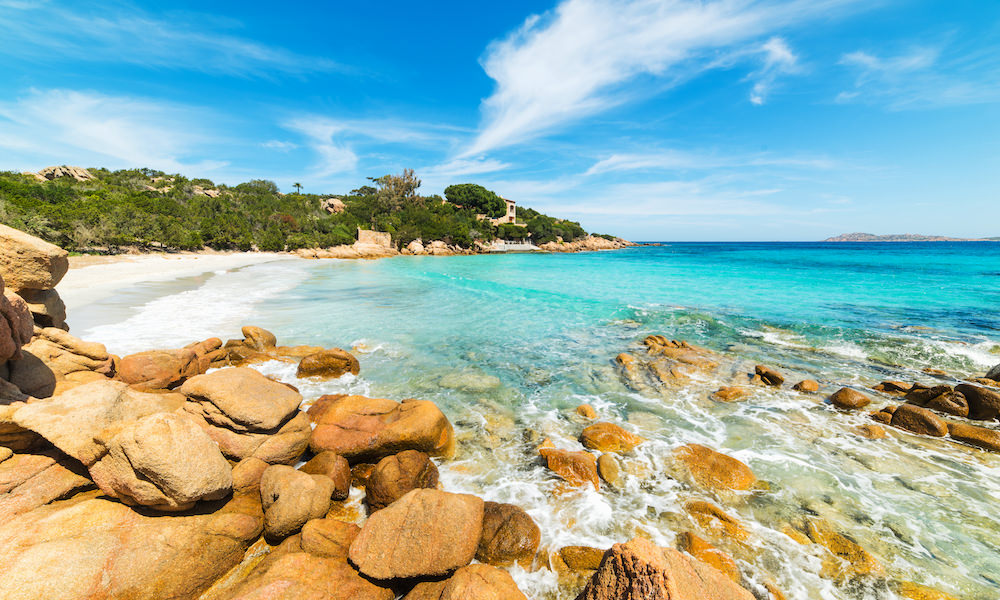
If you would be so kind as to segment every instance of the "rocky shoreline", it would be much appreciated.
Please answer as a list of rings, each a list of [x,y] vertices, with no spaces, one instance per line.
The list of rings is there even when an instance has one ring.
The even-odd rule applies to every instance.
[[[689,498],[680,505],[686,520],[676,528],[676,548],[657,547],[642,532],[607,549],[582,546],[542,547],[540,526],[522,507],[447,490],[438,474],[463,444],[485,443],[457,436],[452,421],[433,401],[330,394],[307,399],[294,386],[262,374],[251,366],[278,361],[294,367],[297,377],[328,381],[359,373],[362,365],[350,350],[309,346],[280,346],[274,333],[247,325],[240,340],[207,339],[176,348],[116,356],[59,328],[52,307],[24,300],[54,290],[67,268],[65,252],[26,236],[5,239],[0,269],[0,421],[0,578],[3,598],[200,598],[205,600],[265,598],[359,598],[386,599],[525,598],[510,572],[547,570],[556,574],[566,595],[588,600],[631,597],[706,600],[786,598],[756,553],[757,533],[730,512],[769,493],[770,486],[745,463],[701,443],[673,448],[666,475],[714,499]],[[981,377],[953,384],[886,381],[869,390],[804,377],[791,388],[803,399],[846,413],[874,409],[857,437],[874,441],[887,435],[886,427],[926,437],[931,443],[962,444],[977,452],[1000,451],[1000,365]],[[761,364],[749,371],[738,359],[655,334],[626,349],[612,360],[624,385],[648,397],[670,399],[693,382],[711,375],[730,380],[707,400],[736,404],[763,390],[784,389],[789,374]],[[637,448],[650,442],[588,404],[574,409],[580,437],[568,441],[537,431],[522,431],[525,460],[543,464],[566,492],[621,493],[626,477],[650,478],[632,459]],[[951,595],[901,579],[891,566],[820,515],[806,515],[775,524],[790,541],[810,548],[822,563],[823,576],[840,585],[877,585],[910,599],[949,599]]]

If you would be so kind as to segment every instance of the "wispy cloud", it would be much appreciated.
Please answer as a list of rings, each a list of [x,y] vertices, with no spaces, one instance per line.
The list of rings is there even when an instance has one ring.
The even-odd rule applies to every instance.
[[[754,82],[750,95],[750,102],[756,105],[764,104],[779,75],[792,73],[796,72],[798,59],[783,39],[778,37],[773,37],[761,46],[761,51],[764,55],[762,67],[747,77]]]
[[[823,157],[782,157],[765,154],[724,156],[677,151],[669,151],[646,153],[627,153],[613,154],[595,163],[584,174],[588,176],[620,171],[651,171],[696,170],[727,168],[768,167],[803,168],[824,170],[835,168],[838,163],[831,159]]]
[[[73,8],[69,5],[23,2],[0,1],[0,55],[43,61],[68,58],[81,61],[135,64],[147,67],[179,69],[237,76],[265,76],[275,72],[301,74],[342,69],[341,65],[327,58],[301,55],[285,49],[228,33],[218,26],[218,22],[203,14],[199,18],[175,16],[170,20],[159,18],[133,5],[122,3],[107,3],[91,6],[89,10]]]
[[[628,100],[636,91],[623,89],[644,75],[663,81],[678,80],[720,65],[714,53],[744,44],[782,28],[851,4],[854,0],[795,0],[751,2],[744,0],[697,1],[693,0],[565,0],[552,13],[531,17],[509,37],[490,46],[481,62],[487,74],[496,81],[496,90],[483,103],[484,122],[481,131],[463,155],[470,156],[523,141]],[[776,41],[768,52],[774,73],[788,61]]]
[[[33,90],[15,101],[0,103],[0,147],[12,152],[11,161],[18,160],[27,165],[38,165],[38,161],[117,167],[151,167],[173,172],[210,171],[224,166],[226,162],[215,160],[196,160],[193,156],[204,156],[205,147],[212,141],[205,132],[205,123],[217,120],[201,111],[185,106],[139,98],[105,95],[94,92],[67,90]]]
[[[863,102],[884,104],[894,110],[927,108],[988,103],[1000,101],[1000,55],[980,50],[964,53],[959,49],[943,45],[933,46],[920,45],[893,55],[889,55],[860,50],[841,55],[840,64],[854,71],[856,75],[853,88],[840,92],[835,99],[841,103]]]

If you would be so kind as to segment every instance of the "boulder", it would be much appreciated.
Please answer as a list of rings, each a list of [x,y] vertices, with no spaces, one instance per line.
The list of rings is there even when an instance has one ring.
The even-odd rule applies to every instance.
[[[485,502],[482,532],[475,558],[481,562],[498,566],[508,566],[517,563],[526,568],[531,566],[540,542],[540,529],[526,512],[516,505],[492,502]]]
[[[1000,382],[1000,363],[988,371],[984,378]]]
[[[277,340],[275,335],[269,331],[259,327],[253,326],[245,326],[240,330],[244,336],[244,344],[248,347],[260,352],[266,352],[274,350],[277,344]]]
[[[773,387],[781,387],[784,382],[784,377],[779,372],[772,368],[762,365],[755,365],[755,374],[765,385]]]
[[[904,400],[908,403],[924,406],[927,402],[936,397],[953,391],[953,387],[946,385],[941,385],[930,387],[918,384],[914,384],[904,396]]]
[[[117,370],[118,378],[138,389],[149,390],[174,388],[189,378],[204,373],[194,349],[178,349],[176,350],[152,350],[126,356],[121,359]]]
[[[969,409],[968,403],[965,397],[961,392],[953,391],[949,391],[933,398],[923,406],[928,409],[947,414],[962,417],[968,417]]]
[[[695,558],[716,569],[738,584],[742,577],[738,566],[730,555],[716,548],[700,537],[690,532],[683,532],[677,536],[677,546],[680,551],[686,552]]]
[[[751,395],[749,391],[742,387],[734,386],[725,386],[727,387],[722,387],[711,394],[711,399],[721,402],[737,402],[745,399]]]
[[[610,423],[603,422],[588,426],[582,432],[580,440],[584,447],[602,452],[615,452],[620,454],[632,451],[638,444],[642,443],[645,439],[628,431],[617,425]]]
[[[8,449],[0,447],[0,523],[5,523],[15,516],[86,489],[93,488],[93,484],[79,465],[61,464],[56,460],[61,456],[55,452],[40,454],[16,454]]]
[[[909,392],[913,386],[913,384],[899,381],[884,381],[871,388],[877,391],[896,396],[902,396]]]
[[[65,250],[28,234],[4,225],[0,224],[0,276],[5,282],[6,286],[16,292],[27,289],[41,290],[54,288],[69,269],[68,254]]]
[[[221,369],[214,372],[193,377],[185,382],[178,390],[190,400],[184,409],[201,416],[213,425],[239,432],[273,431],[294,415],[302,400],[301,395],[290,387],[270,379],[254,369],[243,367]]]
[[[81,167],[63,165],[61,166],[52,166],[41,169],[38,174],[42,179],[50,181],[62,177],[70,177],[78,181],[88,181],[97,178],[86,169]]]
[[[131,389],[125,383],[107,380],[82,385],[55,397],[26,404],[15,411],[12,418],[16,424],[39,434],[63,452],[88,466],[92,465],[107,452],[107,448],[96,440],[105,431],[156,413],[167,413],[175,411],[183,405],[183,397],[177,394],[160,394],[146,393]]]
[[[308,355],[302,359],[297,369],[296,376],[301,378],[306,377],[315,377],[323,379],[334,379],[349,373],[356,376],[361,369],[357,358],[347,351],[335,348]]]
[[[597,470],[597,459],[593,454],[583,451],[574,451],[552,448],[540,448],[539,453],[545,461],[548,468],[561,478],[574,486],[580,486],[588,483],[592,484],[595,490],[600,490],[600,485]]]
[[[598,569],[602,560],[606,550],[587,546],[568,546],[561,548],[558,552],[559,556],[566,565],[573,570],[588,570],[593,571]]]
[[[302,528],[300,543],[302,550],[311,554],[327,558],[339,558],[346,561],[348,557],[350,547],[360,531],[358,525],[328,518],[309,520]]]
[[[520,591],[510,574],[503,570],[485,564],[472,564],[457,570],[451,577],[443,581],[418,583],[402,600],[527,600],[526,596]]]
[[[955,387],[955,391],[962,393],[966,399],[969,407],[969,417],[976,420],[989,420],[1000,419],[1000,390],[980,386],[971,384],[961,384]]]
[[[575,410],[576,414],[588,419],[593,420],[597,419],[598,417],[597,413],[593,406],[589,404],[580,404]]]
[[[672,549],[663,549],[642,538],[635,538],[627,543],[614,545],[605,555],[599,568],[576,600],[618,600],[622,599],[695,600],[753,600],[754,596],[728,578],[725,574],[698,560]]]
[[[336,500],[345,500],[349,496],[352,480],[351,468],[347,460],[334,452],[324,451],[316,455],[298,469],[308,474],[318,474],[328,476],[334,483],[334,492],[332,498]]]
[[[315,475],[307,474],[285,465],[272,465],[265,470],[260,481],[260,494],[264,517],[264,531],[266,536],[271,539],[279,540],[296,533],[310,520],[322,518],[329,510],[334,489],[333,481],[324,475]]]
[[[93,381],[97,374],[110,377],[115,373],[114,360],[102,344],[83,341],[58,328],[38,328],[32,341],[22,347],[23,359],[9,363],[9,380],[25,393],[38,398],[46,398],[76,386],[85,381]]]
[[[961,442],[984,449],[996,452],[1000,452],[1000,431],[963,423],[948,423],[948,430],[952,438]]]
[[[147,515],[120,502],[100,498],[90,493],[41,507],[8,520],[0,520],[0,580],[10,599],[58,598],[65,599],[127,598],[131,600],[195,599],[214,582],[242,560],[247,547],[260,536],[262,520],[259,502],[253,496],[241,495],[225,503],[213,503],[208,510],[186,515]],[[65,561],[56,557],[73,557]]]
[[[882,439],[888,437],[885,429],[879,425],[871,424],[864,424],[856,427],[856,432],[861,436],[868,439]]]
[[[894,427],[906,430],[914,433],[936,437],[944,437],[948,432],[948,427],[946,422],[927,409],[911,404],[901,404],[893,414],[889,424]]]
[[[175,413],[160,413],[147,416],[123,425],[108,439],[102,439],[109,434],[103,432],[97,441],[105,447],[106,453],[89,468],[94,481],[106,495],[120,499],[127,504],[145,506],[164,511],[179,511],[188,509],[198,501],[217,500],[227,497],[233,488],[232,469],[216,445],[200,427],[187,415]]]
[[[425,248],[420,239],[411,241],[407,244],[406,249],[410,254],[416,255],[425,254]]]
[[[602,454],[597,460],[597,467],[600,478],[613,488],[620,489],[624,484],[621,465],[617,458],[612,454]]]
[[[309,414],[315,425],[309,444],[313,452],[333,451],[353,462],[373,461],[405,450],[419,450],[431,456],[454,456],[454,431],[452,425],[433,402],[418,400],[405,400],[400,403],[386,399],[374,399],[361,396],[323,396],[310,407]]]
[[[695,500],[684,503],[684,509],[696,524],[713,538],[740,541],[746,541],[749,537],[749,531],[737,520],[712,503],[700,500]]]
[[[748,466],[734,458],[698,444],[690,444],[674,449],[673,455],[685,468],[696,483],[701,486],[714,491],[725,490],[745,491],[750,489],[757,481],[756,477]]]
[[[442,576],[470,563],[476,554],[483,524],[484,504],[480,498],[464,494],[455,494],[429,489],[414,489],[391,505],[371,515],[350,548],[350,560],[365,575],[379,580],[405,578]]]
[[[34,326],[31,313],[25,301],[15,294],[4,289],[3,279],[0,279],[0,364],[10,360],[18,360],[22,358],[21,347],[30,342],[33,335]]]
[[[66,308],[64,303],[56,290],[52,289],[39,290],[28,289],[18,292],[25,301],[35,322],[41,327],[53,327],[68,330],[66,322]]]
[[[804,393],[813,393],[818,392],[819,388],[819,384],[817,381],[810,379],[800,381],[793,386],[793,390],[798,391]]]
[[[232,470],[233,488],[235,493],[255,491],[259,491],[259,484],[265,470],[272,465],[260,459],[252,456],[242,460],[234,466]]]
[[[832,394],[828,399],[830,403],[839,408],[846,410],[853,410],[863,408],[871,403],[871,399],[867,396],[855,390],[845,387]]]
[[[271,599],[318,600],[391,600],[397,595],[387,586],[381,586],[364,578],[343,559],[322,557],[306,552],[288,552],[278,555],[272,560],[263,562],[246,580],[241,583],[228,595],[224,596],[225,600],[267,600]]]
[[[342,212],[346,209],[346,205],[341,198],[335,197],[331,197],[320,200],[321,209],[322,209],[331,214],[338,214]]]
[[[413,489],[423,488],[436,489],[438,482],[438,469],[425,453],[414,450],[408,450],[386,457],[379,461],[367,479],[365,487],[365,503],[370,513],[382,509],[391,504]]]

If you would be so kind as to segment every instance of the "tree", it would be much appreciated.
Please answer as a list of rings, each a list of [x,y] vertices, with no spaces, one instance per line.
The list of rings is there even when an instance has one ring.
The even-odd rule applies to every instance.
[[[467,183],[452,185],[445,189],[445,197],[449,202],[488,216],[494,218],[503,216],[506,212],[506,203],[495,193],[478,184]]]
[[[394,175],[388,174],[381,177],[369,179],[376,184],[375,205],[376,213],[389,214],[396,212],[408,205],[423,205],[422,199],[416,193],[422,182],[416,178],[413,169],[405,169],[400,175]],[[375,226],[375,218],[373,214],[372,225]]]
[[[296,182],[296,183],[292,184],[295,189],[296,187],[297,193],[301,193],[302,186],[301,183]]]

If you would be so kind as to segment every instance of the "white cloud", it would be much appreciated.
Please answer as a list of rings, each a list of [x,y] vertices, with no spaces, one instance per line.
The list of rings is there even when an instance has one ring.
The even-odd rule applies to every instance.
[[[483,69],[497,83],[494,93],[483,102],[484,125],[464,156],[480,155],[490,150],[517,143],[628,100],[631,94],[622,87],[644,75],[663,80],[681,79],[719,64],[712,53],[751,41],[785,26],[828,12],[855,0],[795,0],[750,2],[743,0],[696,1],[692,0],[565,0],[550,14],[531,17],[511,36],[490,46],[482,60]],[[776,43],[769,53],[773,60],[787,60]]]
[[[300,146],[293,142],[277,140],[270,140],[261,144],[261,146],[265,148],[282,152],[287,152],[298,148]]]
[[[150,167],[172,172],[209,171],[225,165],[223,161],[193,161],[188,159],[196,152],[203,153],[205,145],[211,141],[206,135],[203,123],[212,120],[210,116],[188,107],[138,98],[104,95],[99,93],[57,89],[53,90],[33,90],[15,101],[0,103],[0,146],[18,153],[9,160],[18,160],[32,167],[66,163],[99,166]]]
[[[764,56],[762,68],[750,74],[749,79],[755,81],[750,94],[750,102],[756,105],[764,104],[779,75],[793,73],[797,71],[797,58],[782,38],[773,37],[760,48]]]
[[[777,167],[815,169],[822,170],[831,169],[837,166],[836,161],[823,157],[783,157],[764,154],[722,156],[709,154],[701,154],[677,151],[664,151],[648,153],[626,153],[614,154],[595,163],[583,174],[588,176],[614,172],[631,171],[697,170],[727,168]]]
[[[153,16],[139,8],[123,3],[99,4],[86,11],[43,3],[15,2],[0,2],[0,54],[40,60],[66,57],[87,61],[136,64],[148,67],[171,68],[241,76],[263,76],[273,72],[299,74],[340,69],[338,64],[326,58],[307,56],[227,33],[207,14],[185,19],[175,15],[170,21]]]
[[[300,133],[306,137],[309,145],[318,155],[319,160],[315,166],[313,176],[322,178],[339,173],[355,171],[359,158],[346,144],[335,140],[335,136],[343,132],[347,129],[346,125],[327,119],[317,119],[299,118],[286,123],[286,128]]]

